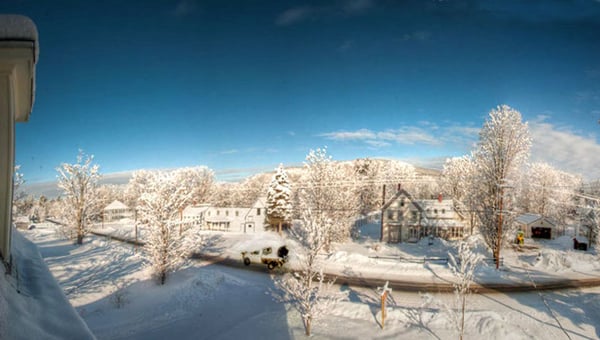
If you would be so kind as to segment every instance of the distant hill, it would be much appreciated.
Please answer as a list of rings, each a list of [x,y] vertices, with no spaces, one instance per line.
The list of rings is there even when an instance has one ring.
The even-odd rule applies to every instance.
[[[251,179],[257,180],[265,183],[269,183],[273,174],[275,173],[275,166],[273,169],[265,171],[265,168],[259,169],[223,170],[215,171],[217,181],[226,182],[239,182]],[[60,196],[62,192],[58,187],[56,181],[47,181],[49,182],[25,183],[22,190],[28,195],[32,195],[36,197],[43,195],[49,198],[54,198]],[[136,170],[115,173],[103,174],[99,182],[102,185],[126,185]],[[298,164],[293,164],[285,169],[291,179],[296,179],[300,177],[303,172],[303,166]],[[418,175],[437,177],[441,175],[441,170],[422,167],[414,166]],[[372,159],[382,163],[392,161],[387,159]],[[349,163],[354,161],[339,161],[343,163]]]

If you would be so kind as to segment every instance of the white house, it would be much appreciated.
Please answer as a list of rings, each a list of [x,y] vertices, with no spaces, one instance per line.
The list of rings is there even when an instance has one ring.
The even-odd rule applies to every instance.
[[[184,223],[188,223],[195,226],[197,225],[201,226],[203,224],[205,215],[211,204],[202,204],[200,205],[191,205],[185,208],[182,212],[182,220]]]
[[[109,222],[126,218],[133,218],[134,216],[133,212],[128,206],[121,202],[116,200],[107,205],[103,210],[103,217],[105,222]]]
[[[525,237],[529,238],[533,238],[554,239],[557,234],[557,229],[558,223],[551,219],[538,214],[526,213],[516,217],[515,222],[519,229],[523,232]]]
[[[28,121],[33,105],[35,86],[35,66],[38,58],[38,34],[36,26],[29,18],[18,15],[0,15],[0,256],[3,262],[9,266],[11,261],[10,250],[11,238],[12,182],[14,167],[14,155],[15,123]]]
[[[266,230],[266,199],[260,197],[252,207],[216,207],[205,204],[197,206],[189,206],[183,210],[182,217],[183,222],[201,226],[202,229],[241,232],[247,233],[250,232],[260,232]]]
[[[409,242],[415,242],[424,236],[431,235],[447,239],[459,239],[463,237],[465,225],[463,217],[454,209],[453,200],[449,199],[415,199],[405,190],[401,189],[382,207],[381,232],[381,241],[390,243]]]

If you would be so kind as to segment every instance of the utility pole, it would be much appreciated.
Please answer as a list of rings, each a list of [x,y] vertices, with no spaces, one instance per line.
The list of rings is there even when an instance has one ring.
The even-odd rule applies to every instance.
[[[504,206],[504,197],[505,189],[513,188],[507,183],[505,178],[501,178],[498,184],[499,191],[498,204],[498,210],[497,242],[495,254],[496,269],[499,269],[500,261],[500,255],[502,243],[504,216],[503,217],[504,210],[503,212]]]
[[[385,206],[385,202],[386,186],[384,183],[382,190],[382,200],[381,211],[380,222],[381,226],[380,237],[380,241],[383,242],[384,224],[384,214],[383,207]]]
[[[497,241],[495,261],[496,263],[496,267],[497,271],[499,269],[500,257],[500,251],[502,243],[502,235],[503,213],[503,199],[504,189],[500,183],[499,211],[498,221],[497,234]]]

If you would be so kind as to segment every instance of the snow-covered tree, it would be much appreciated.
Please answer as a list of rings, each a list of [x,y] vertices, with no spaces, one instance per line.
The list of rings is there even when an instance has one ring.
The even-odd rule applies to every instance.
[[[75,229],[77,244],[82,244],[84,236],[88,233],[88,226],[93,218],[99,215],[99,209],[96,190],[98,181],[100,177],[98,164],[93,164],[93,155],[86,155],[81,149],[77,157],[77,162],[73,164],[63,163],[56,169],[58,173],[58,187],[63,190],[63,203],[62,218],[66,221],[68,228]]]
[[[181,210],[192,202],[195,191],[184,183],[188,175],[186,169],[170,171],[153,171],[145,174],[146,184],[145,191],[140,195],[138,210],[143,224],[147,226],[148,232],[145,247],[149,262],[155,276],[160,284],[165,284],[168,274],[179,268],[189,253],[191,244],[195,242],[191,230],[181,232],[179,216]]]
[[[456,328],[459,335],[459,339],[463,339],[465,328],[465,313],[467,309],[467,298],[471,293],[471,288],[476,268],[482,259],[481,255],[473,252],[467,242],[459,241],[456,251],[456,255],[448,251],[449,261],[449,266],[457,281],[453,283],[454,291],[454,306],[445,306],[453,324]]]
[[[579,177],[556,169],[545,163],[533,163],[528,166],[527,170],[522,176],[519,195],[519,201],[523,211],[528,212],[535,213],[552,218],[562,223],[566,223],[565,219],[572,207],[577,189],[580,188],[582,183]]]
[[[357,185],[355,189],[355,193],[358,198],[359,207],[361,215],[366,215],[371,212],[379,209],[381,205],[379,190],[380,185],[377,183],[378,171],[378,163],[371,159],[366,158],[362,159],[356,159],[354,162],[354,168]]]
[[[317,216],[320,221],[331,221],[332,225],[328,230],[326,242],[328,247],[333,242],[344,242],[350,238],[354,220],[359,213],[359,206],[358,199],[353,189],[356,185],[350,173],[354,169],[349,163],[347,167],[334,163],[325,148],[310,151],[306,158],[304,166],[305,172],[300,185],[303,189],[299,191],[300,199],[299,209],[303,211],[309,209]]]
[[[499,265],[500,252],[512,225],[514,216],[508,213],[512,208],[512,203],[506,193],[515,182],[521,167],[528,157],[531,141],[527,123],[522,123],[521,113],[506,105],[502,105],[490,111],[489,116],[480,132],[478,145],[474,155],[477,168],[477,178],[480,207],[478,211],[479,219],[482,224],[480,230],[488,247],[493,250],[496,265]]]
[[[329,231],[333,226],[330,220],[323,221],[321,216],[309,208],[303,211],[303,223],[292,226],[290,233],[302,246],[298,251],[298,255],[300,269],[291,273],[287,273],[280,277],[272,276],[276,288],[280,290],[281,294],[275,294],[280,301],[291,304],[300,314],[304,325],[306,335],[310,336],[313,323],[325,314],[333,304],[345,297],[342,293],[332,291],[333,280],[327,282],[323,274],[322,264],[318,262],[317,257],[326,245]]]
[[[125,192],[125,199],[124,203],[133,209],[137,209],[141,196],[145,191],[151,177],[153,176],[151,171],[145,170],[138,170],[133,172],[131,177],[126,187]]]
[[[188,167],[177,169],[177,175],[181,181],[181,185],[185,185],[191,193],[193,203],[203,203],[207,201],[214,183],[214,172],[206,166],[198,166],[196,167]]]
[[[269,224],[273,226],[277,225],[277,230],[281,235],[282,228],[282,224],[290,222],[292,216],[291,193],[291,186],[282,164],[278,167],[267,192],[267,216]]]
[[[441,182],[442,190],[454,200],[455,209],[464,215],[469,217],[469,223],[472,235],[477,216],[476,212],[478,207],[476,175],[476,164],[471,156],[464,156],[447,159],[444,165],[441,178]]]

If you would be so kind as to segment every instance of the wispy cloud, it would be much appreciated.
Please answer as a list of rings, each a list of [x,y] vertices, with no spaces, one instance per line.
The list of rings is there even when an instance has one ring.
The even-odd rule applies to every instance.
[[[422,30],[418,31],[417,31],[406,33],[400,38],[400,41],[425,41],[430,39],[432,35],[430,31]]]
[[[567,127],[558,127],[546,121],[543,118],[529,123],[531,136],[533,140],[531,152],[531,160],[546,162],[562,170],[574,173],[580,174],[589,179],[595,179],[600,177],[598,170],[600,167],[600,145],[594,136],[584,137]]]
[[[197,5],[195,1],[193,0],[182,0],[178,2],[176,6],[173,10],[173,14],[176,16],[186,16],[193,13],[197,11]]]
[[[348,51],[354,47],[354,41],[352,40],[346,40],[338,47],[338,51],[343,52],[344,52]]]
[[[294,7],[286,10],[279,15],[275,21],[276,25],[283,26],[287,26],[291,25],[308,20],[310,18],[315,16],[318,11],[317,8],[309,6],[303,6],[301,7]]]
[[[361,129],[353,131],[341,131],[329,132],[318,135],[330,140],[345,142],[361,142],[373,147],[378,148],[390,146],[393,144],[406,145],[420,145],[439,146],[448,143],[459,143],[463,145],[468,145],[473,143],[477,138],[479,129],[474,127],[454,125],[440,126],[434,123],[424,121],[415,126],[404,126],[397,129],[389,129],[381,131],[375,131],[368,129]]]
[[[363,13],[375,6],[375,0],[346,0],[344,1],[340,1],[331,6],[298,6],[287,9],[278,15],[274,23],[279,26],[289,26],[310,20],[314,20],[326,17],[330,17],[338,15],[351,16],[358,15]]]
[[[220,154],[226,155],[229,154],[234,154],[239,152],[239,150],[237,149],[232,149],[228,150],[225,150],[220,152]]]
[[[374,1],[370,0],[348,0],[342,4],[342,7],[345,12],[354,14],[355,13],[361,13],[373,7],[374,5]]]

